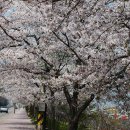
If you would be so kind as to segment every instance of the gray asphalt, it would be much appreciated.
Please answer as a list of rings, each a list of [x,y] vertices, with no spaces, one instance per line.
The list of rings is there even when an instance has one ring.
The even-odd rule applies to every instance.
[[[10,110],[10,111],[8,114],[2,113],[5,114],[0,117],[0,130],[35,130],[35,126],[31,123],[31,121],[27,115],[25,109],[24,109],[20,108],[22,109],[17,109],[14,115],[13,110],[14,109]]]

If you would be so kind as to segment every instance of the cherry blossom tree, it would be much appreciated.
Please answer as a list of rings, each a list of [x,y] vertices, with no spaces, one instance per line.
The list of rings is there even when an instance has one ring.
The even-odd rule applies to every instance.
[[[1,22],[0,25],[2,37],[1,38],[1,57],[5,58],[7,54],[11,61],[8,65],[2,65],[2,72],[9,74],[9,72],[15,75],[19,74],[24,77],[24,83],[33,83],[32,78],[34,79],[38,78],[41,82],[36,86],[42,86],[44,89],[44,96],[40,98],[46,102],[50,99],[68,104],[69,110],[68,121],[69,119],[69,130],[76,130],[78,127],[78,123],[81,115],[94,99],[99,100],[103,98],[107,98],[111,100],[117,100],[117,98],[129,99],[128,93],[129,89],[129,63],[130,65],[129,56],[129,32],[130,27],[129,22],[129,1],[116,1],[100,0],[102,1],[94,0],[69,0],[61,1],[63,0],[43,1],[18,1],[17,0],[8,2],[3,0],[2,14],[0,18]],[[30,89],[34,84],[30,85],[22,85],[23,92],[22,97],[28,93],[26,89]],[[33,90],[29,93],[35,93],[38,89]],[[17,81],[17,87],[18,83],[22,78]],[[13,73],[11,69],[12,69],[16,72]],[[113,91],[114,95],[111,95]],[[11,55],[12,51],[14,54]]]

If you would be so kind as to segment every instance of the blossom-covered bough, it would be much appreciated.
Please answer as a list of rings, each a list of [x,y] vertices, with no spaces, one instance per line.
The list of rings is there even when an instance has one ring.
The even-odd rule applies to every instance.
[[[49,104],[50,100],[55,104],[61,102],[68,105],[70,112],[68,116],[69,124],[69,130],[77,130],[79,119],[81,115],[94,99],[99,100],[105,98],[116,102],[120,100],[125,101],[125,107],[127,105],[129,98],[130,83],[129,85],[130,73],[129,66],[130,62],[129,57],[130,52],[129,48],[130,44],[130,20],[129,16],[130,12],[129,6],[130,2],[121,0],[114,1],[104,0],[55,0],[51,1],[47,0],[43,1],[31,0],[18,1],[16,0],[7,2],[3,0],[1,10],[0,21],[0,29],[1,37],[0,46],[1,68],[1,83],[5,86],[4,89],[8,89],[7,95],[8,94],[23,101],[26,95],[26,101],[33,101],[38,92],[42,90],[39,89],[40,85],[44,90],[44,95],[39,98]],[[12,84],[12,87],[6,87],[9,85],[4,85],[6,81],[6,84]],[[13,76],[18,77],[16,81],[12,78]],[[4,75],[7,75],[4,81]],[[14,93],[12,89],[15,89]]]

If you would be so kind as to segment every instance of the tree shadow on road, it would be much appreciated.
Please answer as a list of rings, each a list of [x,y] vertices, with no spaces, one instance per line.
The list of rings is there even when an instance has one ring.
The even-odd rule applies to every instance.
[[[2,124],[9,125],[24,125],[25,126],[32,125],[32,123],[22,122],[23,123],[18,122],[14,122],[12,123],[4,123]]]
[[[36,130],[33,128],[21,127],[9,127],[10,129],[15,130]]]

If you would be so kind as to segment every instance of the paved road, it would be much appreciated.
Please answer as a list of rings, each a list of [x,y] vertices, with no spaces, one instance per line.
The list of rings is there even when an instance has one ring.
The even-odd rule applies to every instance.
[[[21,110],[17,110],[15,114],[12,112],[8,113],[10,114],[5,114],[5,115],[0,117],[0,130],[36,130],[33,128],[35,128],[33,124],[32,126],[31,120],[28,118],[24,109],[19,109]]]

